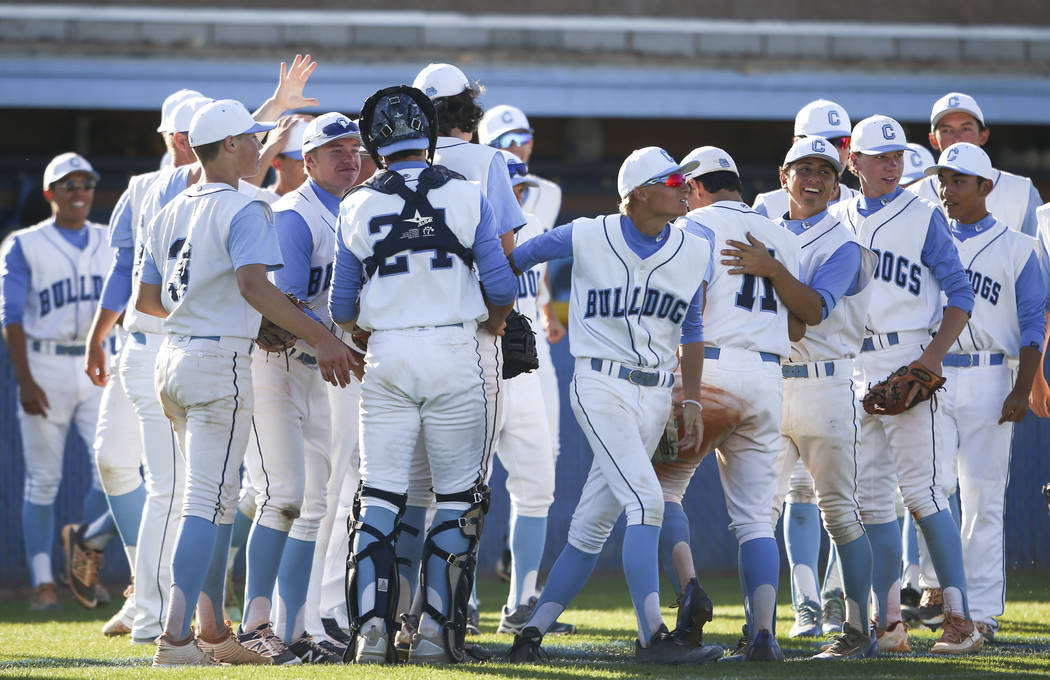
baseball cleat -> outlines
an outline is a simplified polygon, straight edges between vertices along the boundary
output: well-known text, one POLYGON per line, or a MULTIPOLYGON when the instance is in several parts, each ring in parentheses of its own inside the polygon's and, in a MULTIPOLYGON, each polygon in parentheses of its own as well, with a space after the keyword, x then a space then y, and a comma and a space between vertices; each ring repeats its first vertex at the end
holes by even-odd
POLYGON ((636 640, 635 655, 637 662, 659 664, 704 664, 719 659, 724 651, 720 645, 698 645, 684 635, 677 635, 668 631, 664 624, 659 629, 654 633, 647 647, 642 647, 640 641, 636 640))
POLYGON ((742 635, 737 642, 736 648, 731 652, 720 659, 721 662, 739 662, 744 660, 748 652, 751 642, 749 631, 746 624, 741 629, 742 635))
MULTIPOLYGON (((264 623, 252 631, 245 633, 240 631, 236 637, 240 644, 246 649, 270 660, 274 665, 293 665, 301 663, 299 657, 292 653, 279 637, 274 633, 269 623, 264 623)), ((227 659, 216 657, 218 660, 227 661, 227 659)))
MULTIPOLYGON (((497 633, 517 635, 531 617, 539 598, 531 597, 526 604, 519 605, 512 613, 506 605, 502 609, 501 618, 497 633)), ((555 621, 548 629, 547 634, 576 634, 576 628, 574 624, 555 621)))
POLYGON ((55 611, 60 609, 57 585, 51 581, 50 583, 41 583, 34 591, 30 599, 29 609, 32 611, 55 611))
POLYGON ((480 635, 479 622, 479 613, 477 607, 473 605, 468 605, 467 616, 466 629, 465 631, 466 635, 480 635))
POLYGON ((407 662, 409 653, 411 646, 412 637, 418 629, 419 621, 419 616, 407 613, 402 613, 401 618, 402 624, 395 636, 395 649, 399 660, 403 662, 407 662))
POLYGON ((767 630, 761 630, 751 642, 743 659, 750 662, 757 661, 784 661, 785 657, 775 637, 767 630))
POLYGON ((102 628, 102 633, 107 636, 117 636, 130 634, 130 630, 134 620, 134 588, 133 584, 127 587, 124 592, 125 599, 122 606, 106 623, 102 628))
POLYGON ((980 652, 983 646, 985 638, 979 629, 970 621, 961 616, 946 615, 942 627, 942 634, 940 638, 931 648, 931 652, 937 654, 948 654, 952 655, 975 654, 980 652))
POLYGON ((923 624, 935 631, 942 623, 944 619, 942 589, 924 589, 918 610, 919 618, 923 624))
POLYGON ((822 633, 822 615, 820 606, 815 602, 806 598, 802 603, 793 607, 796 613, 795 618, 795 622, 789 632, 789 637, 793 638, 802 637, 819 637, 822 633))
MULTIPOLYGON (((359 633, 355 638, 352 662, 359 664, 385 664, 388 660, 388 638, 385 632, 373 624, 364 634, 359 633)), ((348 647, 347 653, 351 652, 348 647)))
POLYGON ((877 639, 866 634, 855 628, 847 626, 845 632, 836 635, 828 646, 811 658, 817 660, 853 659, 876 658, 880 652, 877 639))
POLYGON ((240 642, 239 636, 235 635, 227 622, 227 628, 217 641, 210 641, 198 634, 197 639, 198 646, 218 662, 233 665, 268 665, 274 663, 274 659, 249 648, 240 642))
POLYGON ((70 589, 77 601, 87 609, 93 609, 99 604, 97 587, 98 573, 103 552, 86 547, 83 538, 86 525, 67 524, 62 530, 61 534, 63 549, 65 556, 65 570, 70 589))
POLYGON ((881 652, 908 652, 912 651, 909 640, 907 625, 902 621, 897 621, 892 624, 886 629, 878 629, 876 624, 872 622, 872 627, 876 629, 877 633, 878 647, 881 652))
POLYGON ((986 643, 994 643, 997 630, 997 624, 988 622, 974 622, 974 624, 981 633, 986 643))
POLYGON ((420 632, 413 633, 408 659, 408 663, 421 664, 449 664, 451 660, 444 647, 444 643, 440 632, 434 637, 427 636, 420 632))
POLYGON ((349 645, 350 641, 350 637, 339 625, 336 619, 332 618, 322 618, 321 620, 325 633, 329 638, 345 647, 349 645))
POLYGON ((713 604, 709 596, 700 585, 698 579, 694 577, 687 584, 681 597, 674 606, 678 608, 678 612, 674 634, 679 636, 683 636, 697 645, 702 644, 703 636, 703 626, 713 619, 713 604))
POLYGON ((823 602, 821 616, 822 623, 821 628, 824 635, 830 635, 843 632, 845 616, 845 605, 842 591, 837 589, 832 591, 824 593, 822 597, 823 602))
POLYGON ((508 660, 513 663, 531 663, 546 662, 549 658, 541 646, 543 635, 537 627, 529 626, 516 635, 508 654, 508 660))
POLYGON ((902 619, 908 623, 913 623, 919 621, 919 607, 922 595, 917 589, 907 586, 902 589, 900 594, 901 600, 901 609, 902 619))
POLYGON ((164 633, 155 640, 157 647, 152 663, 153 667, 204 666, 210 666, 221 665, 211 656, 199 647, 191 627, 188 637, 182 641, 173 641, 164 633))
POLYGON ((343 663, 342 652, 337 653, 314 641, 308 633, 304 633, 300 638, 288 646, 288 650, 295 655, 305 664, 339 664, 343 663))

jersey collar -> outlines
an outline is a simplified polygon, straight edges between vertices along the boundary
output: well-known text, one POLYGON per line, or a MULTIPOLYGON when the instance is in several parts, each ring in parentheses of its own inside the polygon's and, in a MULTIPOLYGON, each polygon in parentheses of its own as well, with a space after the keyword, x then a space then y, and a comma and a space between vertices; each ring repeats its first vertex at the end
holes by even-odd
POLYGON ((972 224, 961 223, 955 220, 949 220, 949 227, 953 235, 960 240, 965 240, 969 238, 986 232, 997 223, 991 213, 988 213, 980 220, 972 224))
POLYGON ((800 220, 782 219, 783 226, 796 235, 800 234, 822 221, 828 214, 826 209, 819 213, 810 217, 800 220))
POLYGON ((871 198, 861 195, 860 206, 861 210, 871 213, 876 211, 889 204, 903 193, 904 189, 898 186, 892 191, 879 197, 871 198))
POLYGON ((308 183, 315 195, 329 211, 334 215, 338 215, 339 212, 340 198, 332 194, 324 189, 311 178, 309 178, 308 183))

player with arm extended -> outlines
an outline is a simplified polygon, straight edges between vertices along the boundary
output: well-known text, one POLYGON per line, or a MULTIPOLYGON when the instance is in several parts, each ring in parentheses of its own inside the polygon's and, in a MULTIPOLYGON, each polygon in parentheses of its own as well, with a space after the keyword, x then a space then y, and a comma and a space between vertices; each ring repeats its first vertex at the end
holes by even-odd
POLYGON ((1037 371, 1033 384, 1033 388, 1030 397, 1030 408, 1038 416, 1042 418, 1050 418, 1050 389, 1042 368, 1045 362, 1046 347, 1050 342, 1050 204, 1046 204, 1037 209, 1038 236, 1041 267, 1048 292, 1045 310, 1048 329, 1047 334, 1043 341, 1044 361, 1040 362, 1041 370, 1037 371))
POLYGON ((926 174, 937 174, 942 204, 949 218, 949 227, 976 298, 972 316, 944 360, 947 393, 943 401, 949 427, 948 442, 958 441, 957 463, 962 515, 961 536, 971 619, 988 642, 994 638, 1005 603, 1004 501, 1009 474, 1010 449, 1014 425, 1027 414, 1031 384, 1040 368, 1045 325, 1044 306, 1047 291, 1041 273, 1036 240, 1002 224, 988 210, 985 203, 994 185, 991 178, 996 173, 982 148, 965 142, 950 145, 926 174))
MULTIPOLYGON (((707 239, 715 250, 704 310, 705 332, 704 442, 694 454, 655 466, 665 502, 665 516, 671 518, 670 527, 681 527, 666 538, 673 546, 688 542, 688 528, 681 502, 692 475, 705 454, 717 447, 719 471, 731 524, 739 545, 739 567, 745 603, 747 643, 729 660, 778 661, 784 658, 774 636, 775 607, 779 565, 771 508, 777 485, 776 463, 780 449, 782 376, 779 362, 790 353, 788 309, 770 280, 745 274, 732 262, 719 256, 730 241, 748 243, 752 238, 761 241, 792 276, 799 276, 801 255, 798 239, 741 202, 741 184, 734 160, 724 150, 709 146, 696 149, 686 157, 698 163, 689 176, 689 213, 675 224, 685 231, 707 239)), ((691 556, 687 550, 675 563, 680 587, 695 578, 691 556)))
MULTIPOLYGON (((934 205, 899 187, 908 142, 898 121, 877 114, 856 124, 852 135, 850 163, 860 180, 863 195, 831 207, 832 215, 852 228, 861 243, 879 256, 866 322, 867 334, 863 342, 859 364, 868 390, 904 365, 908 375, 928 376, 934 385, 945 355, 965 328, 975 300, 943 213, 934 205), (941 291, 947 296, 947 305, 942 305, 941 291)), ((903 396, 904 412, 886 416, 878 403, 879 389, 868 393, 861 421, 861 452, 858 502, 873 553, 873 580, 880 651, 909 651, 907 629, 900 616, 901 537, 894 505, 895 487, 899 486, 906 506, 925 535, 939 580, 944 587, 945 617, 943 634, 931 649, 935 653, 978 653, 984 640, 970 619, 966 597, 966 581, 959 532, 948 510, 949 485, 954 485, 950 444, 943 437, 944 410, 936 408, 936 400, 920 401, 933 393, 916 385, 903 396)))
POLYGON ((350 351, 322 325, 299 310, 266 278, 266 271, 282 264, 269 206, 236 191, 240 177, 258 172, 259 153, 257 133, 272 128, 272 124, 257 124, 239 102, 219 99, 198 110, 190 124, 189 141, 202 165, 202 183, 176 196, 152 221, 136 303, 137 311, 163 318, 164 341, 158 354, 156 385, 166 415, 170 418, 186 464, 185 501, 172 563, 172 583, 165 632, 158 638, 154 666, 209 665, 217 660, 235 663, 271 663, 271 658, 243 648, 223 620, 223 586, 229 538, 239 485, 238 470, 246 448, 252 405, 251 354, 262 312, 275 323, 306 339, 315 350, 322 378, 345 385, 349 379, 350 351), (190 615, 196 607, 200 632, 196 640, 190 626, 190 615))
POLYGON ((650 458, 665 427, 671 407, 671 386, 680 348, 683 381, 685 436, 679 446, 694 453, 703 435, 700 406, 703 359, 702 307, 706 275, 712 256, 712 243, 673 227, 669 222, 685 213, 685 175, 696 163, 679 164, 662 148, 648 147, 632 152, 620 167, 617 180, 621 214, 578 219, 526 242, 511 254, 515 268, 525 272, 541 261, 574 256, 570 310, 570 344, 577 365, 570 389, 571 404, 593 452, 593 461, 570 526, 568 542, 555 563, 532 615, 515 639, 508 656, 514 662, 540 661, 542 637, 588 581, 616 519, 626 511, 623 565, 637 621, 636 659, 646 663, 703 663, 721 656, 721 647, 696 642, 668 632, 659 609, 657 548, 665 503, 650 458))
MULTIPOLYGON (((853 359, 860 353, 875 258, 874 253, 860 245, 850 229, 828 214, 827 205, 842 169, 838 154, 829 142, 817 136, 798 139, 786 155, 780 177, 789 198, 789 212, 776 222, 798 237, 802 254, 802 282, 796 280, 759 242, 737 243, 725 253, 735 257, 739 272, 768 279, 788 309, 806 325, 804 338, 794 338, 789 359, 783 363, 784 389, 780 483, 773 511, 779 514, 792 470, 800 459, 814 479, 816 499, 826 528, 838 550, 846 601, 845 628, 817 658, 865 658, 877 655, 878 648, 868 631, 868 602, 871 585, 871 549, 860 518, 856 497, 860 418, 854 396, 853 359)), ((792 565, 792 588, 797 620, 791 634, 794 638, 800 619, 820 621, 814 565, 792 565)))
MULTIPOLYGON (((72 424, 86 443, 95 436, 101 393, 79 369, 88 327, 102 292, 103 280, 113 261, 113 251, 105 244, 105 228, 88 220, 99 175, 84 157, 71 152, 54 157, 44 170, 43 193, 51 208, 51 217, 37 224, 11 233, 0 248, 0 313, 3 325, 3 336, 17 385, 18 415, 25 466, 22 523, 27 561, 34 591, 29 608, 35 611, 59 609, 59 602, 51 562, 54 533, 54 505, 61 481, 63 454, 69 429, 72 424)), ((77 545, 66 551, 78 558, 66 565, 67 573, 76 572, 70 584, 78 601, 90 608, 97 603, 95 588, 101 551, 90 546, 77 545)), ((63 529, 64 545, 84 536, 88 518, 77 532, 71 524, 63 529)), ((92 465, 92 489, 100 489, 96 465, 92 465)), ((90 524, 101 526, 92 516, 90 524)))
POLYGON ((411 464, 417 439, 422 438, 432 477, 437 510, 423 547, 422 590, 423 613, 409 650, 409 662, 447 663, 465 661, 466 602, 475 572, 477 544, 489 498, 485 482, 487 457, 485 371, 480 367, 479 323, 497 339, 518 287, 497 239, 495 214, 477 185, 441 165, 431 165, 437 138, 435 107, 419 89, 397 86, 378 91, 365 102, 360 122, 364 144, 382 170, 350 193, 341 205, 330 307, 332 319, 349 332, 358 327, 370 331, 361 404, 361 484, 355 504, 347 578, 347 595, 352 641, 345 657, 358 663, 395 662, 393 639, 399 580, 395 549, 410 482, 405 471, 411 464))
MULTIPOLYGON (((840 104, 824 99, 819 99, 806 104, 797 114, 795 119, 793 143, 803 138, 813 136, 825 138, 837 151, 841 164, 845 167, 848 156, 851 128, 850 116, 840 104)), ((788 195, 784 188, 780 188, 757 195, 752 207, 755 211, 773 220, 780 218, 789 210, 788 195)), ((834 189, 829 204, 849 199, 859 193, 840 181, 834 189)))

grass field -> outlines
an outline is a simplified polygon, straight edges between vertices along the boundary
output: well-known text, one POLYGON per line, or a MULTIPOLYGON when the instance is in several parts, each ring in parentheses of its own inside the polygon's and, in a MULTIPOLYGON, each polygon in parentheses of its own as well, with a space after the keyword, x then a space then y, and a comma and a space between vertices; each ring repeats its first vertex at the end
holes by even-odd
MULTIPOLYGON (((7 595, 0 607, 0 676, 40 678, 137 678, 150 671, 168 678, 212 677, 235 678, 277 677, 290 678, 536 678, 540 680, 618 678, 851 678, 917 678, 1050 677, 1050 580, 1046 573, 1009 573, 1008 605, 998 640, 979 656, 945 660, 928 653, 936 635, 926 630, 912 631, 913 655, 886 655, 878 660, 843 663, 805 662, 817 644, 779 638, 789 660, 786 664, 711 664, 701 667, 643 666, 633 663, 635 623, 626 589, 621 579, 607 578, 592 581, 562 619, 576 623, 581 633, 568 637, 549 636, 544 645, 552 659, 544 666, 520 666, 497 662, 448 668, 404 666, 382 668, 346 666, 243 667, 147 670, 153 647, 132 645, 126 638, 107 639, 98 632, 103 621, 120 603, 115 601, 105 612, 86 612, 73 602, 67 591, 63 596, 63 610, 57 613, 29 613, 23 598, 7 595)), ((715 621, 707 626, 704 639, 734 647, 743 621, 737 578, 711 577, 704 582, 716 603, 715 621)), ((485 632, 478 640, 499 655, 509 647, 510 637, 492 634, 498 623, 498 608, 506 592, 504 584, 483 581, 479 587, 482 600, 481 627, 485 632)), ((781 586, 780 629, 786 633, 791 623, 786 582, 781 586)), ((665 609, 665 620, 673 624, 674 610, 665 609)), ((663 600, 674 601, 668 591, 663 600)))

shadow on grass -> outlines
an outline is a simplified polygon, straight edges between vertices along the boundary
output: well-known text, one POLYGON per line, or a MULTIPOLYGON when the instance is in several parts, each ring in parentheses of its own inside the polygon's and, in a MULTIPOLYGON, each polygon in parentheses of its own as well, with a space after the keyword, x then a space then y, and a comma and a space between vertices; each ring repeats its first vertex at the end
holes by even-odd
POLYGON ((120 667, 145 666, 150 664, 150 659, 138 657, 133 657, 109 659, 63 657, 27 657, 13 661, 0 662, 0 671, 22 669, 96 667, 120 667))

